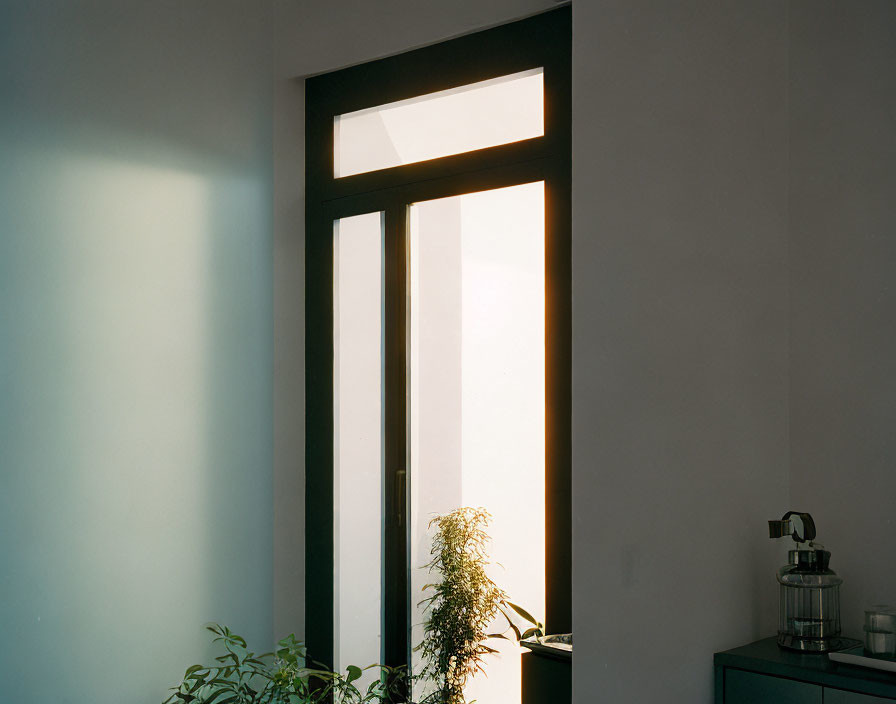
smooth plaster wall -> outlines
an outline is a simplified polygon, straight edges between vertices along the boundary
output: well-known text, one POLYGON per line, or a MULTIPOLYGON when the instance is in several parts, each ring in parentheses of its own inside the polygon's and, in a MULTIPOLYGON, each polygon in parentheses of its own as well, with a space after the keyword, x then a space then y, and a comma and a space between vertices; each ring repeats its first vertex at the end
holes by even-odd
POLYGON ((712 653, 773 633, 778 607, 773 575, 781 554, 768 540, 765 521, 787 505, 787 395, 786 6, 776 0, 729 1, 603 0, 574 4, 573 338, 574 626, 576 641, 574 696, 576 702, 711 702, 712 653))
POLYGON ((271 21, 269 5, 227 0, 90 1, 3 0, 0 9, 0 500, 0 700, 17 704, 157 704, 190 664, 207 656, 209 639, 201 624, 211 620, 225 621, 263 649, 272 643, 272 504, 271 21))
POLYGON ((864 608, 873 603, 896 602, 896 523, 893 507, 896 496, 896 106, 896 4, 888 0, 795 0, 791 3, 790 110, 791 175, 790 192, 792 299, 791 315, 791 490, 793 507, 812 512, 818 525, 820 541, 832 550, 832 567, 843 576, 842 613, 844 630, 861 638, 864 608))

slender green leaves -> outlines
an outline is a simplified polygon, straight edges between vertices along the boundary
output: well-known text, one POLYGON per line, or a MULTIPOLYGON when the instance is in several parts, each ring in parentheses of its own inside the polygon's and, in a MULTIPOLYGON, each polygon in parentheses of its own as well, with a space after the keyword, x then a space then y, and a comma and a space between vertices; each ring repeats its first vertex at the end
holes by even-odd
POLYGON ((350 664, 344 675, 319 667, 309 667, 305 647, 291 634, 279 642, 277 651, 257 654, 249 650, 245 639, 219 624, 207 624, 206 629, 216 636, 213 640, 222 644, 225 652, 214 660, 219 664, 210 666, 194 665, 188 667, 180 684, 172 689, 173 693, 163 704, 384 704, 402 701, 401 694, 406 688, 406 672, 404 668, 391 668, 377 664, 362 668, 350 664), (368 687, 366 692, 361 692, 356 684, 365 670, 376 669, 379 675, 368 687))

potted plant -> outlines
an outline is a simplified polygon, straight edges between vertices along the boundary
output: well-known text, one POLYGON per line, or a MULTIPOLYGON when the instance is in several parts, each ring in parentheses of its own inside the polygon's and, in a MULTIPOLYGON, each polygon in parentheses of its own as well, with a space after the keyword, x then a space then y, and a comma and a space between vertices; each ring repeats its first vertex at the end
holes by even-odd
POLYGON ((427 607, 423 641, 414 648, 423 655, 424 668, 416 678, 433 683, 434 690, 425 695, 419 704, 466 704, 463 687, 476 672, 483 672, 483 656, 497 651, 486 644, 487 639, 498 638, 519 641, 544 634, 544 626, 521 607, 508 601, 505 592, 487 575, 489 535, 486 530, 491 517, 483 508, 463 507, 432 519, 430 526, 436 526, 428 568, 442 576, 440 581, 423 587, 430 595, 420 603, 427 607), (488 633, 488 627, 499 613, 506 618, 512 638, 507 633, 488 633), (508 612, 513 611, 532 626, 522 632, 508 612))

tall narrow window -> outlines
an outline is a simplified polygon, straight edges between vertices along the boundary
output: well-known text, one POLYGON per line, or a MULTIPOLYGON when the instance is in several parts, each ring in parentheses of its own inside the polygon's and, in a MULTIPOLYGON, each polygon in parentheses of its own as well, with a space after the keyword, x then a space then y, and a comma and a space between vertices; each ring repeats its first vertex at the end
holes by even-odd
MULTIPOLYGON (((550 632, 570 631, 570 182, 569 7, 519 22, 308 80, 306 138, 306 638, 311 658, 338 668, 377 662, 421 671, 413 648, 421 641, 426 612, 418 606, 424 585, 441 577, 427 573, 432 517, 464 506, 483 507, 492 515, 490 575, 514 600, 545 621, 550 632)), ((514 642, 492 641, 498 652, 485 659, 486 675, 469 681, 465 697, 489 704, 521 704, 521 650, 514 642)), ((427 691, 415 682, 415 700, 427 691)))
MULTIPOLYGON (((410 209, 410 263, 409 446, 410 462, 411 594, 421 594, 423 586, 440 578, 426 570, 431 543, 430 518, 462 506, 485 507, 491 515, 491 577, 514 598, 538 614, 545 613, 544 516, 545 492, 544 183, 540 182, 416 203, 410 209)), ((477 676, 468 686, 467 699, 485 702, 520 702, 520 664, 518 647, 498 639, 490 645, 500 652, 486 657, 487 677, 477 676)), ((422 640, 425 609, 413 603, 412 643, 422 640)), ((507 628, 499 616, 490 628, 499 632, 507 628)))
POLYGON ((334 415, 333 451, 334 503, 334 662, 341 671, 350 664, 379 662, 381 658, 382 642, 381 545, 383 441, 382 382, 382 212, 338 219, 333 225, 333 319, 334 353, 333 373, 334 415))

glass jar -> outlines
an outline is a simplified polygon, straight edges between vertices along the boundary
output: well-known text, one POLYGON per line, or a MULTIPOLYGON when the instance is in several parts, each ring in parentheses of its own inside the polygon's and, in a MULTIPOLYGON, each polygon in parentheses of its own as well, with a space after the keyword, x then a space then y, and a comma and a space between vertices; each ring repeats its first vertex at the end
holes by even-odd
POLYGON ((830 551, 811 549, 789 551, 790 563, 777 570, 777 580, 780 586, 780 602, 778 642, 782 647, 803 651, 824 652, 835 649, 841 630, 839 592, 842 579, 829 568, 830 551))

